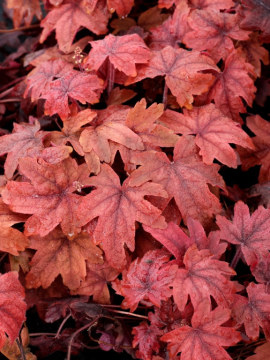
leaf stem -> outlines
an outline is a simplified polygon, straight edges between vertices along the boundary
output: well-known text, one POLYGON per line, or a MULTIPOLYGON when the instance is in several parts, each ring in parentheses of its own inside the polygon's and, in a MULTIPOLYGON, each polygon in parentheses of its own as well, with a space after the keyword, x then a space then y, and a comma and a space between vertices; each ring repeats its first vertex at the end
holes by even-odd
POLYGON ((10 33, 18 31, 29 30, 33 28, 36 28, 40 27, 40 24, 32 24, 34 25, 27 26, 11 29, 2 29, 0 30, 0 34, 3 33, 10 33))
POLYGON ((113 89, 115 78, 115 69, 113 65, 108 59, 107 72, 107 91, 108 97, 113 89))
POLYGON ((238 263, 241 258, 241 248, 239 245, 232 260, 230 266, 231 268, 235 269, 238 263))
POLYGON ((16 338, 16 342, 18 347, 20 351, 22 360, 26 360, 26 359, 23 347, 21 341, 20 342, 18 338, 16 338))
POLYGON ((45 336, 51 336, 55 337, 56 333, 29 333, 29 337, 45 336))
POLYGON ((68 314, 63 320, 61 324, 58 329, 57 334, 56 332, 55 338, 58 338, 63 327, 67 321, 71 316, 71 314, 68 314))
POLYGON ((148 317, 143 315, 135 314, 130 312, 122 311, 118 310, 108 309, 108 311, 116 313, 121 314, 127 315, 140 318, 148 320, 148 317))
POLYGON ((165 81, 165 83, 163 93, 163 98, 164 110, 166 109, 167 103, 168 91, 168 87, 166 83, 165 81))
POLYGON ((70 339, 68 347, 67 356, 66 360, 70 360, 71 358, 71 352, 72 344, 76 336, 81 332, 86 329, 91 327, 97 321, 98 317, 96 317, 89 323, 88 323, 73 333, 70 339))

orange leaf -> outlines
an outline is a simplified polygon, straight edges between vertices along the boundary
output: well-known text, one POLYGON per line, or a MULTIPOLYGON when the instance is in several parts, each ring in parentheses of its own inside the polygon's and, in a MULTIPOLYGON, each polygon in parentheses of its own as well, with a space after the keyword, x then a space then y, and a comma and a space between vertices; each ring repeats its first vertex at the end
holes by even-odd
POLYGON ((85 279, 86 273, 86 259, 91 263, 102 263, 103 261, 101 250, 93 244, 88 233, 83 232, 74 237, 69 238, 63 234, 60 229, 56 229, 45 237, 31 237, 31 241, 30 248, 36 249, 37 251, 30 264, 32 268, 26 277, 26 283, 28 288, 36 288, 40 286, 44 288, 49 287, 58 275, 61 275, 63 279, 63 283, 72 290, 76 289, 80 286, 80 282, 85 279))

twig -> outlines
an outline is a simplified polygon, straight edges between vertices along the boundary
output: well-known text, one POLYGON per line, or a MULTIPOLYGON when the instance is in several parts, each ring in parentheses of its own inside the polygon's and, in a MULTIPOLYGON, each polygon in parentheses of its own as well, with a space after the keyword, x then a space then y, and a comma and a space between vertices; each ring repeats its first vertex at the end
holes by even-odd
POLYGON ((66 360, 70 360, 71 358, 71 352, 72 344, 76 336, 81 332, 86 329, 91 327, 96 322, 99 317, 95 317, 91 322, 78 329, 78 330, 73 333, 70 339, 68 347, 67 356, 66 360))
POLYGON ((127 315, 140 318, 148 320, 148 317, 146 316, 132 313, 118 310, 108 309, 108 311, 121 314, 127 315))
POLYGON ((19 31, 29 30, 33 28, 37 28, 40 27, 40 24, 32 24, 34 25, 24 26, 19 28, 9 29, 0 29, 0 34, 3 33, 10 33, 14 32, 19 31))
POLYGON ((58 338, 62 329, 66 322, 71 316, 71 314, 68 314, 63 320, 61 324, 58 329, 57 334, 56 332, 55 338, 58 338))
POLYGON ((29 337, 45 336, 51 336, 55 337, 56 333, 29 333, 29 337))
POLYGON ((230 267, 234 269, 235 269, 241 257, 241 248, 239 245, 234 256, 231 262, 230 267))

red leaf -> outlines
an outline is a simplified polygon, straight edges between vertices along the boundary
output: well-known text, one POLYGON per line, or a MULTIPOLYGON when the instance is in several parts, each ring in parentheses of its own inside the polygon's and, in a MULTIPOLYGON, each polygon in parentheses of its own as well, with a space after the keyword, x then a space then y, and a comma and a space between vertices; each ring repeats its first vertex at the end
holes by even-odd
POLYGON ((234 0, 159 0, 159 6, 168 8, 172 6, 174 2, 176 5, 186 2, 184 3, 188 2, 188 4, 191 8, 200 9, 204 9, 208 8, 212 9, 212 8, 217 10, 228 9, 233 6, 235 5, 233 1, 234 0))
POLYGON ((165 76, 165 81, 168 87, 176 98, 180 106, 185 106, 189 108, 193 101, 193 95, 200 95, 208 90, 213 81, 213 75, 202 73, 200 71, 212 70, 219 71, 211 58, 203 55, 196 51, 191 52, 183 49, 175 49, 170 46, 168 46, 159 51, 153 51, 151 58, 148 65, 141 65, 138 69, 138 74, 135 79, 131 79, 126 83, 136 82, 148 77, 153 78, 157 76, 165 76))
POLYGON ((107 58, 114 67, 115 68, 129 76, 133 77, 137 75, 136 64, 141 64, 148 63, 150 56, 150 52, 143 40, 136 34, 120 36, 116 36, 109 34, 104 39, 90 42, 92 47, 86 62, 84 66, 92 70, 98 70, 107 58))
POLYGON ((264 284, 265 284, 267 292, 268 293, 270 293, 269 291, 270 279, 270 254, 268 251, 265 255, 261 255, 255 267, 251 268, 252 273, 254 276, 257 282, 264 284))
POLYGON ((108 15, 104 9, 97 5, 92 13, 87 13, 87 10, 83 3, 83 0, 77 1, 69 1, 51 10, 46 17, 42 21, 40 26, 44 28, 40 37, 40 41, 42 44, 54 29, 56 30, 56 37, 60 50, 64 52, 69 52, 73 41, 78 30, 82 26, 99 35, 106 33, 107 29, 108 15))
POLYGON ((241 246, 241 250, 248 265, 254 265, 259 257, 270 250, 270 211, 260 206, 250 217, 248 206, 239 200, 234 207, 234 217, 232 222, 224 217, 217 215, 217 223, 221 231, 221 239, 227 240, 229 242, 241 246))
POLYGON ((182 265, 183 261, 183 257, 188 248, 195 243, 199 249, 206 249, 210 250, 212 255, 213 255, 218 259, 225 251, 227 246, 226 243, 220 243, 220 235, 218 231, 213 231, 209 233, 208 237, 207 237, 203 228, 199 221, 193 220, 192 218, 188 218, 187 223, 190 235, 190 237, 177 225, 172 222, 169 223, 167 229, 152 229, 151 227, 144 225, 143 228, 148 232, 164 246, 174 255, 176 259, 178 264, 182 265))
POLYGON ((158 353, 160 346, 159 337, 164 333, 157 326, 153 324, 149 325, 145 322, 141 322, 139 326, 133 327, 132 333, 134 337, 132 345, 135 348, 138 344, 140 349, 136 351, 137 358, 145 360, 152 360, 152 356, 153 352, 158 353))
POLYGON ((42 13, 39 0, 6 0, 6 5, 8 9, 13 10, 13 23, 15 28, 19 28, 22 23, 23 22, 26 26, 30 25, 34 16, 36 16, 40 21, 42 17, 42 13))
POLYGON ((36 68, 29 73, 26 79, 27 86, 23 96, 31 95, 32 101, 38 100, 46 90, 50 89, 50 85, 54 82, 53 81, 59 78, 64 78, 65 74, 73 69, 73 65, 61 59, 55 59, 47 61, 41 62, 36 68))
POLYGON ((170 161, 166 155, 162 152, 143 152, 134 157, 134 162, 142 165, 139 169, 135 170, 131 175, 130 185, 137 186, 149 180, 151 180, 162 185, 172 199, 173 196, 177 205, 185 221, 190 217, 197 219, 202 223, 206 223, 212 216, 220 211, 220 204, 217 198, 209 190, 207 183, 217 186, 223 187, 223 182, 218 172, 218 166, 214 164, 210 166, 203 164, 199 158, 194 154, 196 151, 189 138, 181 137, 175 147, 174 152, 174 160, 170 161))
POLYGON ((198 250, 195 244, 187 250, 184 259, 185 269, 179 268, 173 284, 173 293, 174 299, 180 311, 183 311, 188 299, 188 294, 190 297, 195 310, 205 297, 211 304, 210 294, 214 298, 218 305, 222 305, 224 307, 228 307, 232 301, 235 288, 233 282, 229 281, 228 277, 236 274, 234 270, 230 268, 228 263, 214 259, 213 256, 209 250, 198 250))
MULTIPOLYGON (((261 44, 258 40, 258 36, 254 35, 249 37, 249 41, 242 41, 238 43, 238 47, 240 48, 242 53, 245 60, 253 65, 257 76, 260 77, 261 75, 261 62, 262 62, 266 65, 270 64, 269 63, 269 53, 261 44)), ((258 95, 258 91, 257 90, 256 96, 258 95)), ((257 88, 259 88, 258 84, 257 83, 257 88)))
POLYGON ((116 279, 120 272, 114 269, 106 263, 102 264, 94 264, 87 262, 87 272, 85 280, 81 282, 80 287, 71 293, 77 295, 82 295, 93 296, 93 300, 95 303, 110 304, 110 294, 108 286, 108 283, 116 279))
POLYGON ((238 295, 235 298, 233 305, 233 315, 236 321, 240 324, 244 323, 246 333, 249 338, 253 340, 257 340, 259 336, 259 328, 262 328, 267 339, 270 340, 270 294, 265 292, 265 286, 261 284, 250 283, 247 288, 248 299, 242 296, 238 295))
POLYGON ((247 117, 247 125, 256 136, 252 138, 253 142, 255 146, 255 150, 246 150, 239 148, 240 155, 243 165, 244 170, 256 165, 261 165, 259 178, 259 182, 262 183, 266 182, 270 180, 270 153, 269 149, 270 139, 270 123, 258 115, 247 117))
MULTIPOLYGON (((85 154, 85 159, 92 172, 97 173, 100 171, 100 162, 104 161, 108 163, 113 161, 110 147, 110 143, 113 142, 121 144, 130 149, 137 150, 143 150, 144 146, 141 138, 125 125, 125 121, 127 116, 128 110, 127 106, 111 106, 106 109, 98 112, 97 118, 90 122, 90 126, 84 129, 80 137, 80 143, 85 154)), ((81 116, 90 117, 93 112, 88 109, 80 112, 81 116)))
POLYGON ((8 153, 4 166, 5 170, 5 175, 11 179, 18 165, 19 159, 27 156, 38 155, 44 147, 42 141, 47 133, 40 130, 40 126, 39 122, 35 119, 35 124, 22 123, 18 124, 14 122, 14 128, 12 134, 2 136, 0 144, 0 155, 8 153))
POLYGON ((259 347, 258 345, 254 351, 257 354, 248 357, 247 360, 268 360, 270 357, 270 343, 268 342, 260 346, 259 347))
POLYGON ((251 75, 256 76, 253 66, 250 64, 245 62, 244 60, 237 51, 233 51, 227 58, 225 62, 225 67, 222 73, 218 74, 217 78, 208 95, 209 100, 214 100, 217 107, 228 117, 241 123, 243 119, 239 116, 239 112, 244 113, 246 111, 241 98, 243 98, 250 107, 255 96, 256 88, 253 81, 250 76, 251 75))
POLYGON ((44 237, 60 223, 64 233, 69 234, 77 233, 80 229, 74 219, 77 212, 77 208, 83 197, 72 193, 79 190, 87 184, 89 171, 84 165, 78 166, 74 159, 69 158, 58 164, 49 164, 40 159, 38 163, 36 159, 26 158, 20 159, 20 172, 31 181, 25 182, 10 181, 2 193, 4 202, 8 204, 13 211, 25 214, 34 214, 25 222, 25 234, 30 235, 38 234, 44 237))
POLYGON ((79 155, 83 156, 84 152, 81 145, 79 141, 80 135, 83 131, 82 126, 89 123, 97 116, 96 112, 89 109, 78 112, 75 109, 76 105, 71 108, 71 115, 64 121, 62 130, 61 132, 57 131, 51 131, 47 137, 47 140, 55 144, 62 146, 68 142, 72 145, 74 149, 79 155))
POLYGON ((189 5, 193 8, 201 10, 204 9, 213 9, 220 10, 229 9, 235 5, 236 4, 232 1, 234 0, 188 0, 189 5))
MULTIPOLYGON (((114 13, 116 11, 118 15, 118 16, 125 17, 128 15, 132 8, 134 4, 134 0, 124 0, 126 1, 120 0, 107 0, 107 7, 110 13, 114 13)), ((86 12, 89 13, 93 12, 98 4, 98 0, 83 0, 83 5, 86 9, 86 12)))
POLYGON ((100 249, 94 245, 90 238, 88 233, 84 232, 72 238, 67 238, 60 229, 56 229, 45 237, 31 237, 31 241, 30 248, 36 249, 37 251, 31 262, 31 269, 26 278, 26 283, 28 288, 36 288, 40 286, 44 288, 48 288, 58 275, 61 274, 64 284, 72 290, 77 289, 80 285, 80 281, 84 280, 86 275, 86 259, 92 263, 103 263, 102 253, 100 249))
POLYGON ((192 134, 196 134, 195 143, 201 149, 199 153, 202 157, 205 164, 211 165, 215 158, 224 164, 230 167, 236 168, 238 164, 235 150, 231 148, 230 143, 238 144, 244 147, 253 149, 254 146, 249 136, 241 129, 239 125, 226 116, 213 104, 209 104, 201 107, 194 108, 190 111, 184 110, 183 114, 170 110, 166 110, 160 121, 176 132, 185 135, 192 134))
POLYGON ((49 89, 47 87, 45 92, 42 93, 42 98, 46 99, 45 106, 45 113, 48 115, 52 115, 58 113, 62 120, 65 120, 68 116, 70 112, 70 109, 68 105, 70 98, 77 100, 84 104, 87 102, 92 104, 99 101, 99 97, 103 89, 103 80, 99 79, 96 75, 92 75, 73 70, 73 71, 66 72, 64 77, 56 80, 51 83, 49 89))
POLYGON ((17 223, 24 222, 27 218, 23 215, 15 214, 10 211, 7 205, 6 206, 3 202, 0 198, 0 230, 1 234, 0 241, 0 251, 7 252, 18 257, 19 253, 18 251, 22 251, 28 246, 29 242, 25 235, 18 230, 11 227, 13 225, 17 223))
POLYGON ((144 230, 148 232, 165 247, 169 251, 174 255, 178 264, 182 265, 183 257, 186 251, 192 244, 191 239, 183 232, 179 226, 172 222, 170 222, 166 229, 153 229, 148 226, 143 226, 144 230))
POLYGON ((181 360, 227 360, 232 359, 223 347, 231 346, 237 344, 242 338, 239 332, 232 328, 226 327, 222 327, 221 325, 230 319, 230 310, 219 306, 214 310, 210 312, 210 304, 206 301, 202 301, 194 313, 192 320, 192 327, 188 326, 180 327, 162 336, 161 340, 171 343, 168 348, 172 350, 171 357, 175 359, 178 352, 181 352, 181 360))
POLYGON ((166 197, 166 193, 159 184, 147 183, 139 187, 131 187, 129 184, 129 179, 125 180, 122 187, 118 176, 108 165, 102 165, 101 171, 97 176, 90 178, 89 184, 98 188, 85 196, 77 212, 80 223, 84 225, 91 220, 99 216, 98 222, 94 232, 94 238, 97 243, 101 243, 108 261, 111 266, 117 269, 122 269, 125 264, 125 257, 124 244, 126 244, 130 251, 134 251, 135 221, 154 227, 162 228, 166 226, 160 210, 144 199, 145 195, 161 196, 166 197))
POLYGON ((146 109, 146 102, 144 98, 139 102, 137 102, 134 108, 130 109, 126 119, 126 125, 132 130, 140 136, 144 143, 147 143, 151 145, 165 147, 171 147, 175 145, 178 139, 178 137, 169 129, 159 124, 158 120, 163 113, 163 104, 158 104, 154 103, 146 109))
POLYGON ((243 6, 243 12, 244 18, 240 25, 245 29, 254 30, 261 30, 262 32, 261 37, 263 41, 269 43, 270 41, 270 15, 269 0, 242 0, 241 2, 243 6))
POLYGON ((176 8, 172 16, 160 25, 156 27, 151 29, 150 42, 150 48, 156 50, 160 50, 165 47, 169 45, 172 47, 177 48, 179 47, 179 43, 182 42, 184 36, 188 29, 188 25, 187 21, 190 9, 185 2, 181 2, 176 8))
POLYGON ((260 204, 264 205, 266 208, 270 209, 270 181, 267 182, 263 184, 258 184, 254 186, 252 190, 252 194, 256 195, 260 195, 261 199, 260 200, 260 204))
POLYGON ((0 328, 0 351, 3 346, 6 339, 5 332, 9 337, 10 341, 13 343, 18 336, 20 329, 22 325, 25 320, 26 304, 24 301, 24 289, 18 279, 18 272, 9 272, 0 276, 0 315, 1 319, 0 328))
POLYGON ((125 17, 129 14, 131 10, 134 5, 134 0, 107 0, 107 4, 108 8, 111 13, 115 11, 116 11, 119 17, 125 17))
POLYGON ((222 58, 225 59, 234 48, 233 40, 248 40, 249 32, 246 31, 239 28, 239 14, 232 14, 212 9, 208 9, 206 10, 194 10, 189 17, 188 22, 192 30, 185 34, 183 41, 187 46, 197 50, 208 50, 212 58, 217 62, 222 58))
POLYGON ((161 300, 167 300, 172 294, 171 286, 178 266, 168 263, 170 257, 162 250, 153 250, 146 253, 142 259, 137 258, 134 262, 132 262, 127 271, 122 273, 122 281, 115 280, 113 287, 117 292, 125 298, 122 304, 122 308, 130 308, 130 312, 134 312, 140 302, 148 306, 154 305, 160 307, 161 300))

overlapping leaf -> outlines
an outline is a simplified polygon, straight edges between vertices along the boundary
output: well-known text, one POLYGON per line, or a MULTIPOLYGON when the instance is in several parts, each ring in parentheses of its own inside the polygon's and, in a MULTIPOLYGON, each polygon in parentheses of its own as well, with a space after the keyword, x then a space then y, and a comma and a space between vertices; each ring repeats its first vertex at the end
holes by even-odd
POLYGON ((241 250, 248 265, 252 265, 256 264, 258 258, 270 250, 270 210, 266 209, 261 206, 250 216, 249 209, 247 205, 240 201, 238 201, 235 206, 234 211, 234 217, 232 222, 224 217, 217 215, 217 223, 221 230, 221 239, 227 240, 229 242, 237 245, 241 247, 241 250))
POLYGON ((212 216, 220 211, 220 204, 216 196, 211 193, 207 184, 223 187, 223 182, 218 172, 218 166, 215 164, 210 166, 202 163, 196 154, 196 150, 190 138, 182 137, 179 140, 174 149, 174 158, 172 162, 163 152, 150 151, 141 153, 134 157, 134 162, 143 165, 132 173, 130 183, 133 187, 144 183, 149 180, 162 185, 172 199, 173 196, 177 205, 185 221, 190 217, 197 219, 203 223, 207 222, 212 216))
POLYGON ((94 233, 94 238, 97 243, 101 243, 108 261, 111 266, 117 269, 122 269, 125 264, 125 254, 124 245, 126 245, 130 251, 134 251, 135 243, 134 239, 135 235, 135 221, 154 227, 162 228, 166 226, 164 219, 161 215, 161 211, 152 205, 151 203, 144 199, 145 195, 161 196, 166 197, 167 195, 160 185, 152 183, 147 183, 138 187, 131 187, 128 179, 121 185, 118 175, 107 165, 102 165, 100 173, 96 176, 91 178, 89 183, 97 188, 88 195, 84 197, 81 204, 77 210, 78 217, 81 225, 85 224, 94 218, 99 217, 94 233))
POLYGON ((26 216, 18 214, 13 213, 9 210, 8 206, 3 203, 2 199, 0 199, 0 230, 1 234, 0 241, 0 251, 7 252, 15 256, 19 255, 19 251, 22 251, 28 246, 29 242, 23 233, 16 229, 12 228, 12 225, 22 222, 26 221, 26 216))
POLYGON ((242 123, 242 120, 239 113, 244 113, 246 110, 241 98, 243 98, 249 106, 251 106, 254 98, 254 93, 256 92, 256 88, 250 75, 255 75, 254 69, 252 65, 244 61, 244 60, 237 51, 233 51, 226 59, 224 69, 222 73, 218 74, 215 82, 211 88, 208 97, 209 100, 214 100, 216 105, 226 116, 242 123))
POLYGON ((242 0, 241 2, 243 6, 243 12, 244 18, 240 24, 242 28, 253 30, 261 30, 262 34, 261 33, 261 38, 266 42, 270 43, 270 8, 268 0, 242 0))
POLYGON ((113 286, 116 291, 124 297, 124 301, 122 303, 122 307, 129 308, 132 312, 136 310, 139 302, 150 305, 153 304, 158 307, 160 307, 161 300, 167 300, 172 294, 171 286, 178 266, 168 263, 170 257, 161 250, 153 250, 146 253, 143 258, 139 260, 138 258, 130 265, 128 270, 123 273, 123 277, 121 281, 117 280, 115 281, 113 286))
POLYGON ((189 108, 193 101, 193 95, 200 95, 208 90, 213 81, 213 75, 202 73, 202 71, 212 70, 218 72, 219 70, 216 66, 211 58, 203 55, 196 51, 191 52, 183 49, 175 49, 170 46, 168 46, 159 51, 153 51, 148 65, 138 67, 138 75, 133 79, 126 83, 139 81, 145 78, 153 78, 159 76, 165 76, 165 81, 168 87, 176 98, 180 106, 185 106, 189 108))
POLYGON ((234 4, 233 0, 159 0, 159 6, 168 8, 172 6, 174 4, 178 5, 182 3, 188 3, 188 4, 191 8, 200 9, 212 8, 218 10, 231 8, 234 4))
POLYGON ((76 289, 80 286, 80 282, 86 278, 86 260, 93 264, 103 263, 102 253, 100 249, 93 244, 88 233, 84 232, 70 238, 63 234, 60 229, 56 229, 46 236, 42 237, 35 236, 31 237, 31 241, 30 248, 37 250, 31 262, 31 269, 26 278, 26 285, 30 288, 36 288, 40 286, 46 288, 50 286, 57 276, 61 274, 64 284, 72 290, 76 289))
POLYGON ((190 236, 187 235, 179 226, 172 222, 168 223, 167 228, 163 229, 152 229, 151 227, 144 225, 143 228, 148 232, 174 255, 176 259, 178 264, 182 265, 184 255, 187 250, 191 245, 196 244, 199 249, 208 249, 215 258, 219 258, 226 250, 226 243, 220 243, 220 233, 217 231, 213 231, 209 233, 208 237, 207 237, 203 228, 199 221, 194 220, 188 217, 187 224, 189 230, 190 236))
POLYGON ((153 352, 159 352, 160 346, 159 337, 164 333, 157 326, 153 324, 149 325, 144 320, 140 325, 133 328, 132 332, 134 336, 134 339, 132 344, 134 348, 139 344, 139 350, 135 352, 137 357, 144 360, 152 360, 153 358, 152 356, 153 352))
POLYGON ((265 292, 265 286, 261 284, 250 283, 247 288, 248 298, 238 295, 237 295, 233 304, 233 315, 238 324, 244 323, 245 329, 247 335, 250 339, 254 340, 258 339, 260 331, 259 332, 260 326, 263 330, 265 335, 268 340, 270 339, 270 294, 265 292))
POLYGON ((150 48, 156 50, 160 50, 165 47, 169 45, 172 47, 178 48, 180 42, 182 42, 184 36, 188 29, 188 25, 187 21, 190 9, 185 2, 181 2, 176 8, 172 16, 170 17, 160 25, 156 27, 151 29, 150 42, 150 48))
POLYGON ((268 66, 269 62, 269 52, 264 48, 259 40, 257 35, 252 35, 254 36, 250 36, 249 41, 244 41, 238 42, 238 47, 240 48, 245 60, 253 65, 257 76, 260 78, 261 74, 262 63, 268 66))
POLYGON ((266 182, 270 180, 270 153, 269 149, 270 139, 270 123, 258 115, 247 117, 247 125, 256 136, 252 139, 255 146, 255 150, 251 151, 252 150, 243 149, 239 148, 240 156, 245 170, 253 166, 257 165, 261 165, 259 178, 259 182, 262 183, 266 182))
POLYGON ((83 3, 83 0, 75 1, 68 0, 62 5, 51 10, 41 22, 41 26, 43 29, 40 39, 41 43, 45 41, 50 34, 55 28, 56 32, 56 38, 58 42, 60 50, 65 52, 69 51, 76 34, 80 27, 84 27, 97 34, 103 34, 107 32, 107 25, 109 14, 102 6, 102 4, 96 6, 93 12, 87 13, 87 10, 83 3))
POLYGON ((23 96, 25 96, 30 94, 32 101, 37 100, 41 97, 44 92, 49 89, 52 82, 57 79, 65 76, 65 74, 73 69, 73 65, 61 59, 54 59, 47 61, 45 61, 40 64, 33 70, 28 74, 26 81, 27 86, 23 96))
MULTIPOLYGON (((117 12, 118 16, 124 17, 128 15, 132 8, 134 4, 134 0, 124 0, 126 1, 120 0, 107 0, 107 7, 110 13, 117 12)), ((93 12, 98 4, 98 0, 83 0, 82 5, 86 8, 86 12, 89 13, 93 12)))
POLYGON ((99 101, 99 97, 103 89, 103 80, 100 79, 95 75, 88 74, 76 71, 72 71, 66 72, 64 77, 56 80, 50 84, 50 87, 42 94, 42 98, 46 99, 45 106, 45 113, 48 115, 52 115, 58 113, 60 117, 64 120, 67 118, 70 112, 69 104, 69 100, 73 99, 77 100, 83 104, 87 102, 92 104, 99 101))
POLYGON ((249 33, 239 27, 239 14, 232 14, 224 12, 220 12, 219 10, 208 9, 206 10, 194 10, 189 17, 188 22, 192 30, 185 34, 183 42, 188 46, 196 50, 208 50, 212 58, 217 62, 222 58, 226 59, 227 55, 234 49, 234 45, 232 39, 239 40, 247 40, 249 33))
POLYGON ((119 274, 119 272, 110 266, 106 262, 103 264, 95 264, 88 262, 87 265, 87 272, 85 280, 81 282, 80 287, 73 292, 73 294, 82 295, 93 296, 93 301, 97 303, 108 304, 110 303, 110 294, 109 290, 108 285, 111 281, 114 281, 119 274))
POLYGON ((193 314, 191 326, 182 326, 162 336, 161 340, 164 341, 169 342, 169 349, 171 349, 171 358, 176 358, 177 353, 181 352, 181 360, 203 360, 207 359, 216 360, 230 360, 232 359, 225 350, 224 347, 235 345, 237 343, 241 340, 241 334, 231 327, 220 326, 230 319, 230 310, 220 306, 211 311, 210 310, 210 306, 208 302, 202 301, 193 314))
MULTIPOLYGON (((134 150, 143 150, 144 146, 141 138, 132 131, 125 123, 128 112, 128 108, 124 106, 111 106, 106 109, 99 112, 98 111, 97 118, 90 122, 90 126, 85 128, 81 134, 79 141, 85 154, 85 159, 92 172, 98 173, 100 169, 100 162, 103 161, 109 163, 112 159, 112 155, 110 145, 110 141, 123 145, 128 148, 134 150)), ((79 116, 91 119, 93 119, 93 111, 88 109, 81 112, 79 116)))
POLYGON ((23 22, 26 26, 30 25, 33 18, 35 15, 39 20, 42 18, 42 14, 39 0, 6 0, 6 2, 7 8, 13 10, 13 23, 15 28, 20 27, 21 23, 23 22))
POLYGON ((198 108, 194 108, 190 111, 184 110, 183 114, 175 112, 171 110, 167 110, 161 118, 161 122, 168 126, 176 132, 186 135, 191 134, 196 134, 195 143, 200 149, 199 153, 202 157, 204 162, 209 165, 212 164, 215 158, 227 166, 236 168, 238 164, 236 153, 229 144, 232 143, 237 144, 252 149, 254 148, 252 141, 249 137, 240 127, 240 126, 227 117, 213 104, 209 104, 198 108))
POLYGON ((80 195, 74 194, 74 192, 79 191, 87 184, 89 172, 85 164, 78 166, 74 159, 69 158, 57 165, 49 164, 41 159, 24 158, 20 160, 20 173, 26 177, 30 181, 24 182, 9 181, 2 194, 4 202, 9 205, 12 210, 19 213, 28 214, 34 214, 28 218, 25 224, 25 233, 29 235, 39 234, 41 236, 45 236, 60 223, 64 233, 71 234, 79 231, 80 227, 76 222, 76 217, 77 209, 82 199, 80 195))
POLYGON ((126 125, 132 130, 139 135, 144 143, 149 144, 156 146, 167 147, 172 147, 177 143, 178 137, 169 129, 158 123, 158 119, 160 118, 163 113, 163 104, 157 104, 155 103, 146 109, 146 103, 145 99, 143 99, 135 105, 132 109, 130 109, 126 119, 126 125))
POLYGON ((262 345, 258 346, 257 346, 255 350, 254 349, 255 355, 250 356, 246 359, 249 360, 268 360, 268 359, 270 356, 270 343, 268 342, 267 342, 262 345))
POLYGON ((211 303, 210 294, 218 304, 224 307, 229 307, 230 303, 232 302, 235 291, 235 286, 229 279, 229 277, 235 275, 235 271, 231 268, 230 268, 228 263, 214 259, 213 256, 209 250, 198 250, 196 245, 192 245, 187 251, 184 257, 185 268, 179 268, 173 284, 173 293, 174 299, 180 311, 182 312, 188 300, 188 294, 195 309, 205 297, 210 305, 211 303))
POLYGON ((0 329, 0 351, 3 346, 6 339, 5 333, 8 335, 11 342, 14 342, 18 336, 21 327, 26 318, 25 316, 26 308, 26 304, 24 301, 24 289, 18 279, 18 273, 14 272, 9 272, 0 276, 0 314, 1 318, 0 329))
POLYGON ((98 114, 94 111, 89 110, 77 112, 77 105, 71 107, 71 113, 69 117, 64 121, 62 131, 53 131, 48 134, 47 139, 48 140, 55 144, 62 146, 69 142, 77 153, 82 156, 85 154, 79 141, 80 136, 83 130, 81 127, 91 122, 98 114))
POLYGON ((86 61, 85 66, 91 70, 98 70, 107 58, 108 58, 110 62, 115 68, 129 76, 133 77, 137 75, 136 64, 141 64, 148 63, 150 56, 150 52, 143 40, 136 34, 120 36, 115 36, 110 34, 102 40, 92 41, 91 44, 92 48, 86 61))
MULTIPOLYGON (((234 0, 188 0, 189 5, 193 8, 198 9, 211 9, 220 10, 229 9, 235 5, 233 1, 234 0)), ((183 0, 185 1, 187 0, 183 0)))
POLYGON ((34 155, 38 155, 44 147, 42 141, 47 133, 40 130, 40 124, 36 119, 34 124, 22 123, 18 124, 14 122, 14 126, 12 134, 6 135, 1 137, 0 148, 0 155, 8 153, 5 163, 4 167, 7 178, 11 178, 13 175, 18 165, 19 158, 34 155))

